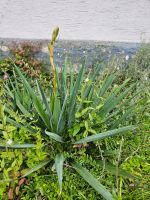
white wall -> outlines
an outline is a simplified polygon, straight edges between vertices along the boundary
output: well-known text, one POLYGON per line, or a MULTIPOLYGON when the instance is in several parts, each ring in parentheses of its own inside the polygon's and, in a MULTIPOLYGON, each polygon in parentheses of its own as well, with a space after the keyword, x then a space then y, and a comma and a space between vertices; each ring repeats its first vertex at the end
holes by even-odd
POLYGON ((107 41, 117 41, 140 42, 142 37, 149 40, 150 38, 150 0, 0 0, 0 37, 17 38, 41 38, 45 39, 50 38, 51 31, 54 26, 59 26, 61 31, 60 34, 60 39, 94 40, 107 41))

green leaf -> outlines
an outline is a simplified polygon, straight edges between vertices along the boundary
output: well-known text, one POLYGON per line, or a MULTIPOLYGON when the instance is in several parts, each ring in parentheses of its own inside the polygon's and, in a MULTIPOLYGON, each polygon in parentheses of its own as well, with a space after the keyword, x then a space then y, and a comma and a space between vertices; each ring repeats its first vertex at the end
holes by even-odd
POLYGON ((26 172, 22 177, 25 177, 29 175, 43 167, 49 163, 51 161, 44 161, 40 163, 31 169, 26 172))
POLYGON ((84 72, 84 65, 83 65, 80 70, 75 83, 70 99, 70 104, 68 110, 69 117, 68 121, 68 125, 70 128, 72 121, 72 120, 75 114, 73 112, 75 106, 76 100, 77 95, 79 91, 81 85, 82 79, 84 72))
POLYGON ((54 101, 53 106, 53 119, 55 127, 53 128, 56 128, 52 131, 56 131, 57 130, 57 126, 59 118, 61 111, 60 98, 57 94, 53 96, 53 103, 54 101))
POLYGON ((56 141, 63 143, 63 138, 60 136, 58 134, 46 131, 45 132, 47 136, 48 134, 48 136, 56 141))
POLYGON ((97 76, 98 76, 101 66, 99 63, 96 67, 96 69, 92 76, 93 77, 88 78, 91 80, 91 83, 88 87, 86 87, 84 94, 82 99, 85 100, 89 95, 93 87, 93 84, 92 83, 95 81, 96 77, 97 76))
POLYGON ((115 120, 114 125, 113 123, 112 129, 116 128, 116 127, 122 123, 122 122, 126 120, 126 118, 130 116, 130 117, 134 114, 133 109, 135 108, 134 104, 132 107, 126 110, 124 114, 121 115, 119 119, 115 120))
POLYGON ((73 70, 73 67, 70 62, 70 74, 69 72, 70 78, 70 94, 72 94, 73 88, 74 78, 74 74, 72 68, 73 70))
POLYGON ((93 108, 92 107, 88 107, 84 109, 79 112, 76 112, 75 116, 76 118, 80 118, 81 117, 87 113, 89 113, 89 110, 93 110, 93 108))
POLYGON ((106 79, 103 84, 98 93, 99 93, 99 97, 102 97, 106 92, 112 84, 115 78, 115 77, 113 74, 108 76, 107 75, 106 79))
POLYGON ((15 93, 15 97, 14 95, 16 102, 16 103, 21 112, 26 116, 30 116, 30 114, 27 110, 21 103, 18 97, 18 95, 16 91, 15 93))
MULTIPOLYGON (((6 117, 6 121, 11 124, 12 124, 17 127, 19 128, 23 127, 24 128, 28 131, 32 131, 30 132, 35 133, 36 131, 36 130, 32 128, 29 124, 30 123, 26 124, 19 123, 12 119, 8 117, 6 117)), ((5 108, 6 111, 8 111, 10 110, 5 108)))
POLYGON ((0 180, 0 183, 13 182, 16 180, 14 179, 8 179, 4 180, 0 180))
MULTIPOLYGON (((110 96, 106 101, 106 102, 102 108, 100 110, 100 112, 99 110, 101 116, 104 116, 105 115, 115 108, 123 99, 124 98, 126 97, 129 92, 130 91, 132 90, 135 85, 136 84, 132 84, 131 87, 130 87, 127 89, 122 93, 121 94, 120 96, 115 97, 116 91, 111 95, 110 96)), ((120 87, 119 88, 120 90, 120 87)))
POLYGON ((61 126, 61 120, 63 119, 63 115, 66 107, 67 101, 67 99, 68 95, 66 94, 63 104, 59 117, 57 127, 57 129, 58 133, 60 129, 61 129, 63 128, 59 126, 61 126))
POLYGON ((7 94, 13 99, 14 99, 14 95, 13 94, 9 88, 6 84, 4 84, 6 91, 7 94))
POLYGON ((41 85, 38 81, 36 81, 38 89, 44 104, 45 104, 46 111, 48 112, 49 119, 52 130, 53 129, 52 118, 52 113, 50 107, 48 103, 45 95, 43 89, 41 85))
POLYGON ((43 107, 43 103, 34 92, 34 91, 28 82, 19 69, 16 65, 14 65, 16 70, 18 74, 21 78, 24 84, 24 85, 28 91, 30 95, 32 98, 33 103, 35 108, 37 111, 39 115, 42 119, 45 124, 48 128, 52 128, 50 126, 50 122, 48 116, 45 112, 44 108, 43 107))
POLYGON ((64 157, 63 153, 59 153, 61 154, 57 154, 55 158, 55 165, 57 173, 59 183, 60 189, 60 193, 62 191, 62 187, 63 173, 63 169, 64 157))
POLYGON ((36 146, 33 144, 20 144, 6 145, 0 144, 0 148, 4 148, 17 149, 31 148, 34 148, 36 146))
MULTIPOLYGON (((114 175, 116 175, 116 169, 117 171, 116 166, 109 162, 105 162, 105 168, 106 170, 114 175)), ((125 170, 120 168, 118 170, 118 175, 123 177, 126 178, 138 178, 134 176, 125 170)), ((98 164, 103 165, 103 161, 97 161, 98 164)))
POLYGON ((134 126, 127 126, 120 128, 104 132, 96 134, 96 135, 89 136, 80 140, 75 142, 74 144, 79 144, 91 142, 103 139, 109 137, 111 137, 118 134, 123 134, 125 132, 134 130, 136 127, 134 126))
POLYGON ((96 179, 87 169, 83 168, 80 164, 76 163, 72 164, 74 168, 82 177, 86 182, 90 185, 100 194, 107 200, 114 200, 114 199, 111 193, 96 179))

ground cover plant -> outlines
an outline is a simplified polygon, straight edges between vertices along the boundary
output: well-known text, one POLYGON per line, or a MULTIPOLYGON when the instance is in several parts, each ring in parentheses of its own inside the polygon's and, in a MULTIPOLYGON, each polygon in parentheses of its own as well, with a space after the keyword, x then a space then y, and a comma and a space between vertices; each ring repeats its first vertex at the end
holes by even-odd
POLYGON ((0 171, 0 195, 2 199, 111 199, 148 199, 148 174, 149 166, 147 157, 149 152, 143 149, 148 147, 148 138, 149 124, 148 120, 149 114, 149 93, 147 82, 142 82, 136 78, 114 69, 109 72, 109 69, 104 72, 100 71, 102 63, 99 63, 91 70, 86 71, 86 67, 83 62, 78 73, 73 71, 72 66, 66 63, 65 67, 60 71, 56 71, 53 60, 53 48, 59 29, 55 29, 49 48, 52 68, 52 72, 49 76, 53 77, 46 86, 42 84, 37 80, 34 81, 21 71, 15 63, 13 66, 13 77, 5 81, 1 89, 0 116, 0 146, 1 150, 0 171))

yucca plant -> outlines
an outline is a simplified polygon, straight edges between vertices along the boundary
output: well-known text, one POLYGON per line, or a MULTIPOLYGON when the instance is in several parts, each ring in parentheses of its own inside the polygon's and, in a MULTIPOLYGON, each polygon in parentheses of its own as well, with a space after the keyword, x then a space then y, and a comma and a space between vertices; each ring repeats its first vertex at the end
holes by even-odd
MULTIPOLYGON (((82 138, 82 127, 79 131, 80 139, 77 141, 77 135, 70 134, 70 130, 79 119, 86 120, 89 118, 89 114, 96 113, 96 115, 100 116, 103 123, 110 121, 113 116, 118 114, 121 110, 121 106, 132 100, 130 98, 126 98, 130 91, 132 91, 134 84, 129 88, 125 89, 128 80, 124 82, 121 86, 119 86, 112 91, 110 91, 112 83, 115 77, 114 75, 109 75, 105 80, 103 84, 99 87, 96 85, 100 66, 98 65, 94 73, 88 76, 88 84, 84 78, 84 66, 82 66, 78 74, 68 74, 66 67, 59 73, 56 72, 57 82, 57 86, 54 94, 53 87, 49 93, 50 94, 45 93, 40 83, 36 80, 37 89, 33 89, 30 84, 19 69, 15 65, 15 70, 21 79, 24 86, 30 96, 34 110, 33 110, 35 117, 38 116, 37 120, 39 121, 38 125, 40 126, 41 130, 45 132, 45 136, 43 135, 45 139, 47 134, 54 142, 54 150, 56 148, 55 166, 57 173, 60 186, 60 191, 62 190, 63 168, 68 163, 98 192, 106 199, 113 199, 113 197, 108 190, 105 189, 95 178, 92 174, 79 163, 78 163, 73 159, 65 156, 70 150, 71 156, 75 149, 79 145, 84 145, 88 143, 94 143, 102 139, 136 129, 132 126, 119 127, 124 119, 130 114, 130 108, 118 119, 112 123, 109 130, 105 129, 99 133, 89 132, 87 136, 82 138), (57 147, 56 142, 61 144, 57 147)), ((51 160, 44 161, 34 168, 28 171, 24 176, 26 176, 51 162, 51 160)), ((26 113, 26 109, 21 102, 17 101, 18 107, 22 113, 26 113)), ((34 144, 25 144, 25 147, 34 147, 34 144)), ((20 148, 22 148, 21 144, 20 148)))
MULTIPOLYGON (((108 75, 102 83, 99 81, 101 65, 99 63, 91 73, 85 74, 85 63, 80 68, 79 72, 75 73, 73 70, 69 71, 66 65, 59 73, 55 68, 53 71, 56 82, 54 81, 52 86, 50 86, 49 91, 45 92, 42 86, 38 80, 36 80, 36 88, 33 88, 30 83, 25 77, 18 67, 14 65, 15 70, 22 82, 26 91, 29 96, 32 103, 32 109, 28 111, 21 101, 15 101, 18 108, 23 114, 32 113, 35 118, 35 125, 40 127, 43 138, 47 143, 48 137, 53 147, 55 156, 54 160, 49 157, 41 163, 36 166, 23 175, 23 177, 27 176, 41 168, 47 165, 54 165, 56 170, 61 193, 62 189, 63 173, 63 168, 65 167, 73 169, 80 174, 83 179, 87 182, 99 193, 106 199, 109 200, 114 199, 113 195, 91 174, 89 170, 83 167, 82 164, 77 162, 78 147, 86 148, 86 144, 94 144, 96 149, 96 143, 103 139, 117 135, 121 135, 129 131, 133 131, 136 127, 132 125, 128 126, 121 126, 124 124, 124 120, 131 114, 131 106, 122 114, 122 107, 133 100, 127 96, 133 90, 135 83, 126 89, 126 86, 129 80, 127 80, 121 85, 114 88, 113 83, 116 75, 108 75), (87 124, 81 126, 75 134, 72 130, 73 130, 75 124, 80 123, 80 120, 87 122, 90 118, 92 129, 83 134, 87 128, 87 124), (119 116, 116 121, 112 121, 114 116, 119 116), (98 122, 95 120, 94 116, 101 118, 98 122), (101 126, 102 123, 105 126, 101 126)), ((24 144, 25 149, 29 147, 34 148, 34 144, 24 144)), ((15 124, 19 127, 20 125, 8 117, 8 121, 15 124)), ((86 150, 86 154, 90 154, 90 151, 86 150)), ((13 91, 8 92, 13 96, 13 91)), ((16 92, 19 93, 19 87, 16 92)), ((20 146, 17 143, 17 149, 20 146)), ((22 144, 20 148, 23 148, 22 144)), ((13 146, 9 147, 13 149, 13 146)))

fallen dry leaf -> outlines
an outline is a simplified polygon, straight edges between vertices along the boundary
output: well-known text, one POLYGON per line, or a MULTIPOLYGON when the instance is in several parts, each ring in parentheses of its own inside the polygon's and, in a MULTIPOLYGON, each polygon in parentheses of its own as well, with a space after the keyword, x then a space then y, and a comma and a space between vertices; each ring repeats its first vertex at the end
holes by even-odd
POLYGON ((8 198, 9 200, 13 200, 13 189, 11 187, 8 192, 8 198))
POLYGON ((20 187, 18 185, 15 190, 17 197, 19 195, 19 191, 20 187))

